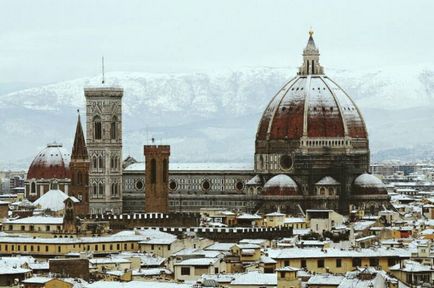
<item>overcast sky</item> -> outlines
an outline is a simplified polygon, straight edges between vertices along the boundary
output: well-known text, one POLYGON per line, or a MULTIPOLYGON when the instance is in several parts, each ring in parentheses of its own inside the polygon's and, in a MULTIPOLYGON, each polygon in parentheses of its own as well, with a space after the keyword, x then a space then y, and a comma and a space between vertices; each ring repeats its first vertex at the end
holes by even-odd
POLYGON ((312 26, 315 32, 314 37, 322 55, 321 62, 326 67, 351 69, 372 68, 395 65, 434 64, 434 58, 434 1, 345 1, 288 1, 251 1, 224 0, 212 1, 199 0, 147 1, 107 1, 78 1, 0 0, 0 82, 52 82, 99 74, 101 54, 105 56, 107 71, 178 72, 246 67, 251 66, 298 66, 301 61, 301 50, 306 45, 308 29, 312 26))

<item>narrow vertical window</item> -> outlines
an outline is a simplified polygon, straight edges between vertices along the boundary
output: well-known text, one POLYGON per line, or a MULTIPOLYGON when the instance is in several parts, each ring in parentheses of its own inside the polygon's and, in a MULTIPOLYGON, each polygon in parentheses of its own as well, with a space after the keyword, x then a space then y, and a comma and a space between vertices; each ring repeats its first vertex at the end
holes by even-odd
POLYGON ((103 158, 101 155, 99 158, 99 169, 104 169, 104 163, 103 158))
POLYGON ((157 172, 156 161, 157 160, 153 159, 151 161, 151 183, 154 184, 156 183, 157 172))
POLYGON ((95 116, 93 120, 94 124, 94 138, 96 139, 100 139, 102 138, 102 134, 101 119, 99 116, 95 116))
POLYGON ((111 126, 111 130, 110 128, 111 134, 110 132, 111 136, 111 139, 116 139, 116 135, 117 135, 116 131, 117 125, 116 126, 117 121, 117 117, 115 115, 112 119, 111 126))
POLYGON ((104 186, 101 182, 99 185, 99 195, 103 195, 104 193, 104 186))
POLYGON ((314 71, 314 66, 315 68, 314 64, 314 60, 312 60, 312 69, 311 67, 312 71, 312 74, 316 73, 314 71))

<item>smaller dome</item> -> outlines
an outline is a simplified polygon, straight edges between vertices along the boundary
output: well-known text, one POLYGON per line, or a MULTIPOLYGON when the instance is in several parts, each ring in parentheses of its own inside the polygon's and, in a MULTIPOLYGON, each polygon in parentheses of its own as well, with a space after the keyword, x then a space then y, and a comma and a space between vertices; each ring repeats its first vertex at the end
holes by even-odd
POLYGON ((70 160, 70 154, 62 146, 62 144, 55 143, 51 144, 48 144, 47 147, 38 153, 32 162, 28 170, 27 179, 61 179, 70 178, 69 164, 70 160))
POLYGON ((292 178, 287 175, 283 174, 280 174, 273 177, 269 180, 268 180, 264 186, 263 195, 281 195, 285 196, 298 195, 298 187, 296 183, 292 178))
POLYGON ((383 182, 372 174, 365 173, 360 175, 354 180, 354 185, 353 194, 357 195, 382 194, 387 194, 387 191, 385 186, 383 182))
POLYGON ((323 186, 336 186, 341 184, 333 178, 329 176, 325 176, 319 181, 314 185, 323 186))

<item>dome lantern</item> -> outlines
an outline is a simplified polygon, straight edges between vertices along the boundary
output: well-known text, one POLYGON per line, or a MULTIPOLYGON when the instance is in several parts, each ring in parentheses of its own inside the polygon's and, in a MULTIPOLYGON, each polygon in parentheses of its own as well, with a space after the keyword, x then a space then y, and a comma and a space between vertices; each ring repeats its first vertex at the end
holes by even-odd
POLYGON ((319 63, 319 57, 320 55, 319 50, 316 46, 313 37, 313 32, 312 28, 309 32, 309 38, 306 46, 304 50, 303 51, 303 63, 299 70, 298 74, 301 75, 320 75, 324 74, 323 68, 319 63))

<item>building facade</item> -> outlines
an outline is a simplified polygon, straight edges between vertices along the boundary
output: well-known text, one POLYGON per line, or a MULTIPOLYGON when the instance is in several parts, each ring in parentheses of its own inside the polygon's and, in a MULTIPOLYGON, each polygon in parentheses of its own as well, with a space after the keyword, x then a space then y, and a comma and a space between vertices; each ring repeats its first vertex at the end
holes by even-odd
MULTIPOLYGON (((207 167, 207 165, 185 164, 188 169, 177 169, 184 164, 171 165, 169 171, 169 210, 174 211, 198 211, 202 208, 215 207, 246 210, 252 212, 260 210, 266 212, 279 210, 289 213, 296 213, 306 209, 332 209, 348 215, 350 208, 367 210, 373 213, 389 203, 389 197, 384 185, 379 179, 368 173, 370 156, 368 133, 361 113, 352 99, 338 84, 324 74, 324 70, 319 61, 319 51, 313 39, 313 32, 310 32, 308 42, 303 52, 303 62, 297 75, 284 85, 270 101, 259 122, 255 144, 254 166, 233 170, 230 164, 207 167)), ((136 212, 144 198, 144 165, 139 163, 131 164, 131 157, 129 163, 124 170, 124 211, 136 212)))
POLYGON ((89 179, 89 195, 90 213, 94 214, 108 212, 117 214, 122 212, 122 167, 121 163, 122 159, 122 105, 123 89, 115 87, 98 87, 94 88, 86 88, 84 91, 86 100, 87 132, 87 145, 90 162, 89 179))

